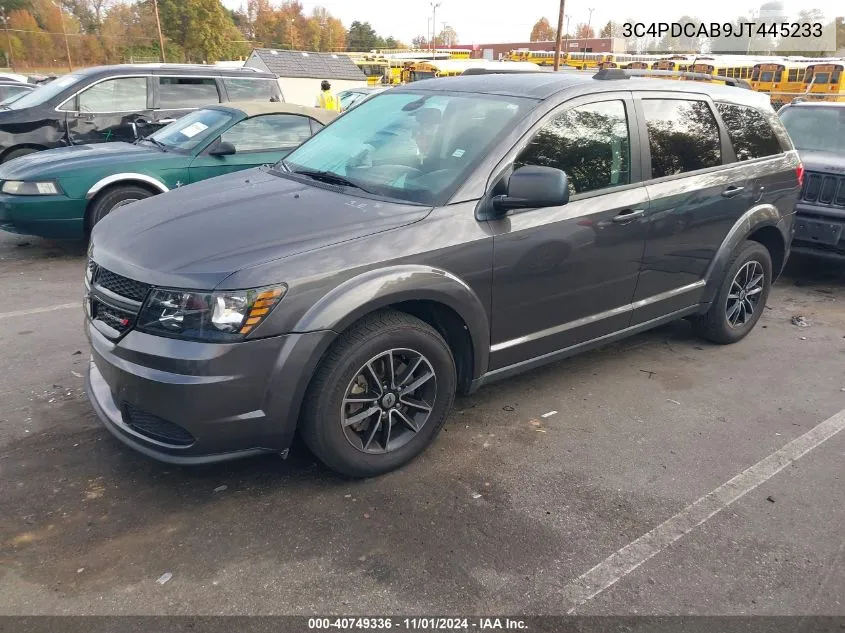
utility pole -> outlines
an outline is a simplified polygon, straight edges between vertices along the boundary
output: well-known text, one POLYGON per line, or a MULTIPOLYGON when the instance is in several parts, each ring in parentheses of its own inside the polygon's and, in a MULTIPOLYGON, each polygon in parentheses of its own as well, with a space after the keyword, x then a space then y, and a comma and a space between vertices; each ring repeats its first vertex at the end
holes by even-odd
POLYGON ((64 39, 65 43, 68 66, 69 71, 72 72, 73 70, 70 50, 67 32, 66 31, 63 18, 63 13, 60 4, 56 1, 55 4, 59 13, 60 23, 61 29, 64 39))
POLYGON ((161 62, 165 64, 166 60, 164 42, 162 34, 158 6, 158 0, 153 0, 153 3, 157 27, 159 41, 160 47, 160 52, 161 62))
POLYGON ((563 33, 563 24, 565 9, 565 0, 560 0, 555 49, 554 64, 554 71, 558 71, 560 67, 561 46, 563 33))
POLYGON ((432 1, 430 4, 432 8, 432 50, 431 50, 433 58, 436 50, 436 9, 441 6, 441 2, 436 3, 432 1))
POLYGON ((7 43, 8 49, 7 56, 7 60, 12 71, 15 71, 14 63, 12 55, 12 45, 10 36, 8 28, 8 18, 5 13, 5 9, 0 6, 0 19, 2 19, 6 36, 7 43))

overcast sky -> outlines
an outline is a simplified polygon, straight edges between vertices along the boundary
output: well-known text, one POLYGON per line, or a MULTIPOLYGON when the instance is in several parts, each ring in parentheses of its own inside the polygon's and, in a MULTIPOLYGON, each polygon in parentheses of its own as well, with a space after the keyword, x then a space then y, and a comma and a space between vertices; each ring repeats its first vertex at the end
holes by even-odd
MULTIPOLYGON (((555 27, 559 3, 555 0, 442 0, 436 14, 438 33, 444 21, 458 32, 460 44, 527 41, 532 27, 536 20, 545 15, 555 27)), ((317 6, 322 6, 341 19, 347 27, 354 20, 369 21, 381 36, 391 35, 408 44, 414 36, 425 34, 432 14, 430 2, 426 0, 328 0, 323 2, 303 2, 307 14, 317 6)), ((570 31, 574 31, 576 24, 588 21, 590 8, 595 7, 590 24, 597 30, 609 20, 623 21, 634 16, 640 22, 671 21, 681 16, 667 13, 667 7, 679 7, 684 5, 669 4, 655 0, 633 3, 629 0, 567 0, 565 13, 570 15, 570 31)), ((760 7, 760 1, 708 0, 701 3, 689 3, 687 12, 703 20, 726 21, 760 7)), ((828 18, 845 13, 842 0, 784 0, 786 14, 793 14, 802 9, 819 8, 828 18)), ((246 4, 246 0, 222 0, 225 5, 234 10, 246 4)))

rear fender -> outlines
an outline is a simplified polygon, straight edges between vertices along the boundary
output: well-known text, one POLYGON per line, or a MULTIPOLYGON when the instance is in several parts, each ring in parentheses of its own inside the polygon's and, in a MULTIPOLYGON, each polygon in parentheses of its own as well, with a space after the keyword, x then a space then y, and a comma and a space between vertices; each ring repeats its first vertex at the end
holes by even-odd
POLYGON ((706 281, 705 290, 701 300, 703 312, 710 305, 717 295, 726 270, 732 256, 739 246, 755 231, 765 226, 778 226, 782 216, 779 210, 773 204, 761 204, 753 207, 740 217, 730 230, 720 246, 705 276, 706 281))

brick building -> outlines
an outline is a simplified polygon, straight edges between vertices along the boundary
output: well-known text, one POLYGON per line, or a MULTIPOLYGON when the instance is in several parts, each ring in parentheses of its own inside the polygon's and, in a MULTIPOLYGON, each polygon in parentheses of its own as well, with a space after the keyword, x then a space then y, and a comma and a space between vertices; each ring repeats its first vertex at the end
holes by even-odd
MULTIPOLYGON (((555 49, 555 41, 540 41, 538 42, 517 42, 462 45, 456 45, 451 48, 470 50, 472 58, 484 58, 495 60, 503 58, 509 51, 521 49, 540 51, 550 51, 555 49)), ((570 38, 562 42, 562 52, 590 52, 625 53, 625 40, 621 38, 590 38, 586 39, 570 38)))

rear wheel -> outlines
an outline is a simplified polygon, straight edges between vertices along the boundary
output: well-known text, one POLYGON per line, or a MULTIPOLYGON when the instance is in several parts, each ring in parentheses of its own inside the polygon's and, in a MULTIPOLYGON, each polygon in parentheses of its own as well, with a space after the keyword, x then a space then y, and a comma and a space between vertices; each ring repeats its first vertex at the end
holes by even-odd
POLYGON ((137 186, 129 185, 115 187, 108 190, 99 195, 93 202, 89 208, 87 219, 87 227, 89 231, 101 220, 113 210, 139 200, 144 199, 153 195, 149 190, 137 186))
POLYGON ((759 319, 765 307, 772 280, 772 265, 770 253, 761 243, 747 240, 736 252, 728 266, 719 291, 708 312, 695 319, 694 323, 697 333, 704 338, 716 343, 727 344, 738 341, 746 336, 753 328, 759 319))
POLYGON ((336 341, 318 368, 306 398, 301 433, 306 445, 329 467, 347 476, 366 477, 381 474, 402 466, 422 452, 434 439, 443 425, 454 398, 456 387, 456 372, 453 357, 445 341, 431 326, 412 316, 394 311, 383 311, 369 316, 348 330, 336 341))

